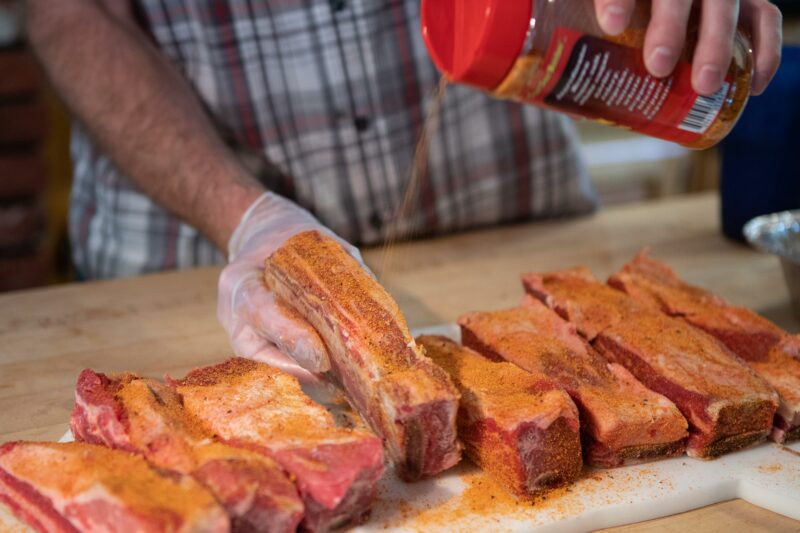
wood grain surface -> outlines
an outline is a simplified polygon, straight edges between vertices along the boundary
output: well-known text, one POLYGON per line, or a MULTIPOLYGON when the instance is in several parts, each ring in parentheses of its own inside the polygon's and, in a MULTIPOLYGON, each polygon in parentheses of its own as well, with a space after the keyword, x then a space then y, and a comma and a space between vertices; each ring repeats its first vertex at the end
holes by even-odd
MULTIPOLYGON (((685 280, 708 288, 738 304, 749 306, 791 331, 798 331, 798 323, 792 318, 788 296, 777 259, 723 239, 718 227, 718 202, 715 195, 704 194, 599 211, 595 216, 502 227, 398 245, 382 273, 383 253, 381 249, 365 250, 364 257, 402 307, 412 328, 452 321, 464 311, 496 309, 517 304, 522 294, 518 276, 520 272, 588 265, 598 276, 607 276, 647 244, 654 256, 671 264, 685 280)), ((75 379, 82 368, 91 367, 106 372, 133 370, 148 376, 181 375, 193 367, 218 361, 231 354, 226 336, 215 319, 217 267, 116 280, 72 285, 0 295, 0 442, 16 439, 57 439, 66 431, 75 379)), ((615 529, 619 531, 800 531, 800 524, 737 499, 672 517, 615 529)))

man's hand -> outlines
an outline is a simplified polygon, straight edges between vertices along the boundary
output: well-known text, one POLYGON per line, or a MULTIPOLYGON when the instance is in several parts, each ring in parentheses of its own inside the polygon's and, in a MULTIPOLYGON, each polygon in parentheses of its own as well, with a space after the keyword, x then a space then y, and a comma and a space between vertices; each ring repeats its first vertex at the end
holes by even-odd
MULTIPOLYGON (((288 238, 301 231, 318 230, 331 234, 309 213, 285 199, 265 191, 224 144, 188 83, 137 26, 128 2, 113 0, 28 0, 28 35, 50 78, 73 113, 83 123, 116 165, 148 196, 198 228, 222 249, 228 246, 230 261, 219 281, 218 317, 229 335, 236 354, 265 361, 313 381, 315 373, 327 371, 329 364, 325 347, 315 330, 288 307, 278 302, 262 283, 263 261, 288 238)), ((358 250, 342 243, 359 260, 358 250)))
POLYGON ((315 374, 329 370, 330 364, 325 345, 313 327, 291 308, 275 298, 263 283, 264 260, 295 234, 312 230, 320 231, 338 240, 353 257, 363 264, 358 250, 342 240, 320 224, 310 213, 282 197, 269 192, 264 194, 248 209, 229 241, 229 263, 220 276, 218 291, 218 318, 230 337, 235 353, 240 356, 265 362, 287 371, 306 382, 316 382, 315 374))
MULTIPOLYGON (((711 94, 720 88, 731 60, 734 35, 738 21, 751 34, 754 53, 754 75, 751 93, 755 95, 762 93, 777 70, 780 61, 781 47, 782 16, 779 10, 767 0, 701 0, 699 40, 693 56, 692 85, 696 92, 705 95, 711 94)), ((645 39, 644 52, 645 63, 652 76, 663 77, 671 73, 679 58, 684 44, 689 16, 693 0, 652 0, 652 14, 645 39)), ((626 29, 634 8, 635 0, 594 0, 598 21, 603 31, 611 35, 617 35, 626 29)))

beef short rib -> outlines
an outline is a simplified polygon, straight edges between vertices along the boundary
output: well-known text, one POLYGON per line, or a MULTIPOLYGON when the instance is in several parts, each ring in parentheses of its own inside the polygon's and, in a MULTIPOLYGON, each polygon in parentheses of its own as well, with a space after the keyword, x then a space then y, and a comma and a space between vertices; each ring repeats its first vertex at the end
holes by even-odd
POLYGON ((667 316, 647 305, 641 304, 623 293, 594 279, 586 269, 549 274, 525 274, 522 281, 529 292, 575 323, 578 331, 593 341, 593 346, 610 361, 622 365, 647 387, 669 398, 680 410, 691 426, 686 452, 692 457, 709 458, 750 445, 763 439, 769 432, 778 403, 777 393, 737 356, 712 337, 680 320, 667 316))
POLYGON ((771 438, 779 442, 800 438, 800 337, 788 333, 773 323, 749 309, 732 305, 719 296, 681 280, 669 266, 650 257, 646 251, 642 251, 619 271, 609 278, 609 284, 626 293, 636 300, 650 304, 671 316, 679 317, 715 337, 743 359, 780 394, 780 406, 775 417, 771 438))
POLYGON ((273 460, 263 455, 213 441, 211 433, 205 430, 201 423, 183 409, 181 397, 171 388, 155 380, 143 379, 131 373, 108 376, 86 369, 79 377, 76 389, 76 402, 71 419, 71 429, 76 440, 97 444, 141 454, 158 468, 192 476, 209 490, 226 509, 231 519, 232 530, 246 532, 294 532, 303 516, 303 505, 293 484, 273 460))
POLYGON ((459 435, 465 445, 467 456, 510 491, 520 497, 534 496, 546 490, 572 482, 579 476, 582 465, 578 413, 571 399, 548 380, 540 379, 508 363, 489 361, 475 352, 444 337, 422 336, 417 340, 432 360, 446 370, 461 393, 458 427, 459 435))
POLYGON ((466 314, 459 318, 463 342, 488 357, 508 361, 536 375, 543 376, 562 388, 572 397, 581 413, 585 459, 589 465, 602 467, 614 467, 683 454, 687 435, 687 423, 675 405, 666 398, 646 388, 623 367, 607 361, 579 336, 572 326, 539 301, 529 297, 523 307, 491 312, 466 314))
POLYGON ((424 356, 409 333, 404 317, 393 299, 336 241, 317 232, 305 232, 291 238, 266 261, 265 282, 276 294, 295 308, 320 333, 329 351, 332 377, 345 389, 351 403, 383 441, 388 454, 400 476, 408 481, 433 475, 456 464, 460 458, 460 446, 456 437, 457 392, 445 373, 424 356))
POLYGON ((0 502, 5 503, 18 518, 41 533, 143 532, 154 533, 167 531, 179 533, 223 533, 229 531, 229 518, 209 492, 189 476, 164 475, 148 464, 141 456, 85 443, 10 442, 0 446, 0 502))
POLYGON ((323 531, 360 523, 367 518, 383 468, 383 453, 380 440, 366 430, 338 427, 328 411, 305 395, 295 377, 267 365, 239 358, 234 358, 218 365, 193 370, 182 380, 169 380, 183 399, 184 408, 202 422, 205 428, 225 443, 262 453, 272 458, 293 476, 305 506, 305 517, 302 524, 308 530, 323 531))
POLYGON ((570 269, 542 274, 535 273, 522 275, 522 281, 526 292, 544 303, 574 325, 579 333, 590 342, 602 331, 625 320, 647 308, 616 290, 599 282, 585 266, 570 269))

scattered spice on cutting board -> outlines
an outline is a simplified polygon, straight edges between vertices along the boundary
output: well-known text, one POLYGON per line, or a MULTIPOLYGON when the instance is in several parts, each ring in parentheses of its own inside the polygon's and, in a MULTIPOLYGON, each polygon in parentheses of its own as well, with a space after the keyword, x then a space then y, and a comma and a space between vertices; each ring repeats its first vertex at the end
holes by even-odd
POLYGON ((463 489, 449 497, 427 497, 424 489, 417 495, 415 489, 406 500, 387 494, 379 497, 373 512, 373 519, 383 523, 386 529, 401 527, 419 531, 446 530, 452 532, 482 530, 502 531, 501 523, 509 521, 511 528, 516 523, 523 522, 532 526, 548 522, 552 519, 561 520, 575 516, 594 506, 619 504, 624 503, 627 494, 639 487, 658 487, 653 496, 655 501, 667 492, 674 490, 671 481, 661 478, 657 470, 642 466, 621 470, 585 469, 580 479, 574 484, 551 491, 531 499, 519 499, 506 492, 497 482, 466 460, 455 473, 463 485, 463 489))

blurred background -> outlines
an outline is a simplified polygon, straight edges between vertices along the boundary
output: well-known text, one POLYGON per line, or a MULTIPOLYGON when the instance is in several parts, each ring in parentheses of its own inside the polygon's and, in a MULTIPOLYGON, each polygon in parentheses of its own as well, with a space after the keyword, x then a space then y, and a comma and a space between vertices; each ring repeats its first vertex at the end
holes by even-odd
POLYGON ((47 84, 24 40, 23 1, 0 0, 0 291, 25 288, 65 281, 72 279, 66 230, 66 216, 69 197, 71 166, 69 155, 69 117, 47 84))
MULTIPOLYGON (((800 166, 795 162, 800 152, 800 135, 795 135, 800 116, 786 112, 785 105, 800 106, 790 95, 800 94, 800 48, 794 48, 791 61, 784 61, 779 74, 781 82, 770 88, 767 97, 752 100, 734 131, 720 146, 704 151, 690 151, 677 145, 589 122, 579 122, 578 127, 595 185, 604 206, 615 205, 721 188, 726 211, 724 215, 726 234, 738 239, 742 223, 752 216, 773 210, 800 208, 800 166), (759 172, 758 180, 774 180, 774 185, 762 183, 761 189, 770 193, 769 197, 757 198, 741 184, 753 179, 753 172, 759 172), (741 147, 754 147, 759 144, 760 159, 741 147), (762 160, 772 161, 777 171, 764 169, 762 160), (774 153, 782 154, 780 161, 775 159, 774 153)), ((0 0, 0 292, 73 280, 66 226, 71 170, 69 155, 69 117, 38 68, 25 40, 23 2, 19 0, 0 0)), ((784 37, 786 45, 800 45, 800 0, 776 2, 784 13, 785 30, 784 37)))

